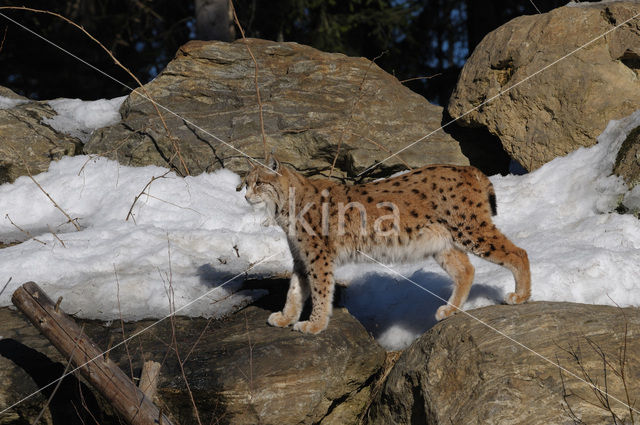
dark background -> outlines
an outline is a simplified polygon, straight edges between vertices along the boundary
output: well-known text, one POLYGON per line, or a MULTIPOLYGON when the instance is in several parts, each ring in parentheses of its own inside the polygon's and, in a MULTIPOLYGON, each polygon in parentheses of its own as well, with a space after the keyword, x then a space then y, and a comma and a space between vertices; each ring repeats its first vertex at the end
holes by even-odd
MULTIPOLYGON (((446 104, 460 71, 470 53, 486 34, 512 18, 525 14, 544 12, 566 4, 567 0, 256 0, 235 0, 234 5, 247 36, 282 41, 294 41, 310 45, 322 50, 372 59, 381 55, 375 62, 401 80, 422 77, 432 78, 406 82, 407 86, 437 104, 446 104)), ((81 25, 101 42, 144 83, 159 73, 171 59, 179 47, 191 39, 197 39, 194 1, 168 0, 51 0, 19 1, 5 0, 2 5, 25 6, 59 13, 81 25)), ((92 69, 0 16, 0 41, 4 38, 0 58, 0 84, 32 99, 50 99, 58 97, 90 99, 109 98, 128 94, 129 90, 92 69)), ((4 14, 26 26, 131 87, 137 86, 131 77, 115 66, 109 56, 76 28, 55 17, 24 11, 0 10, 4 14)))

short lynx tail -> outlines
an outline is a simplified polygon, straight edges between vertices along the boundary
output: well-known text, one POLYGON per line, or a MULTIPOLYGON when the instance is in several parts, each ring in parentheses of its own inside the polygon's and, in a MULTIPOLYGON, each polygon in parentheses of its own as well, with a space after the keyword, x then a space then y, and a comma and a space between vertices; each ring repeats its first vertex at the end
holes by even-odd
POLYGON ((489 192, 488 199, 490 204, 492 217, 497 215, 497 208, 496 197, 492 185, 490 185, 489 188, 489 192))
POLYGON ((475 170, 476 177, 479 181, 484 187, 484 189, 488 195, 488 201, 490 205, 492 217, 497 215, 497 204, 496 197, 493 185, 487 176, 479 170, 475 170))

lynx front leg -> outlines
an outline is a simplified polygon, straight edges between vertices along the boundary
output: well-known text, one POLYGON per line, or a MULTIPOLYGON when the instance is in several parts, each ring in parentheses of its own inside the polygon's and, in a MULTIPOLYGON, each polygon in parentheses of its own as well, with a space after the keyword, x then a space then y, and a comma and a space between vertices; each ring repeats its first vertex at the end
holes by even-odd
POLYGON ((285 306, 281 312, 276 312, 270 315, 267 321, 270 325, 278 327, 285 327, 298 321, 305 302, 309 295, 309 286, 306 279, 300 277, 299 272, 294 271, 290 281, 290 285, 288 291, 285 306))
POLYGON ((310 282, 312 305, 312 311, 309 320, 296 323, 292 329, 305 333, 317 334, 327 328, 332 311, 332 307, 334 288, 335 284, 332 271, 324 267, 313 267, 311 273, 310 282))

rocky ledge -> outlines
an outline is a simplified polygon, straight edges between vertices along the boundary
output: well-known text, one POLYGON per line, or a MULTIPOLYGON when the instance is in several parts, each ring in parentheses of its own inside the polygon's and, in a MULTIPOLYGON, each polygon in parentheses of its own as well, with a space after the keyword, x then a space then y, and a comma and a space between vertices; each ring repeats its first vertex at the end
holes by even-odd
POLYGON ((367 414, 368 424, 576 424, 630 423, 631 411, 625 404, 638 407, 640 399, 640 309, 566 303, 536 302, 517 306, 498 305, 469 311, 473 318, 464 314, 458 314, 440 323, 426 333, 405 351, 393 368, 367 414))
MULTIPOLYGON (((197 404, 201 423, 240 424, 341 424, 356 423, 369 401, 372 386, 385 360, 385 352, 344 308, 336 308, 328 330, 317 336, 305 335, 291 330, 269 327, 266 322, 268 315, 284 302, 285 282, 279 282, 276 293, 224 320, 217 321, 195 318, 177 317, 174 322, 178 351, 183 362, 186 380, 197 404)), ((17 311, 3 307, 0 311, 0 408, 4 409, 62 375, 66 362, 44 337, 17 311)), ((138 378, 144 360, 154 360, 162 364, 156 402, 180 424, 197 424, 192 406, 172 343, 171 320, 165 320, 130 341, 126 350, 123 344, 108 354, 126 373, 138 378)), ((80 378, 72 376, 63 381, 45 414, 44 423, 53 425, 91 423, 93 414, 101 425, 119 423, 109 406, 80 378)), ((119 321, 110 322, 78 321, 84 324, 85 331, 103 350, 121 342, 123 333, 129 336, 149 326, 154 321, 125 322, 123 331, 119 321)), ((37 396, 0 415, 0 425, 31 423, 53 391, 52 386, 37 396)))

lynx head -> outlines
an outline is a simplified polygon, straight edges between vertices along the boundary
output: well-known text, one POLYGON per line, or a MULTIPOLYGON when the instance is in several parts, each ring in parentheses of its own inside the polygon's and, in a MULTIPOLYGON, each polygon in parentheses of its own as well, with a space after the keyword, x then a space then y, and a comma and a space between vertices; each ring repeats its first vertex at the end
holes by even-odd
POLYGON ((272 213, 277 214, 286 201, 288 195, 287 190, 286 178, 282 173, 284 170, 276 159, 271 154, 264 163, 268 166, 252 164, 252 168, 245 178, 246 190, 245 198, 251 204, 265 203, 272 213))

